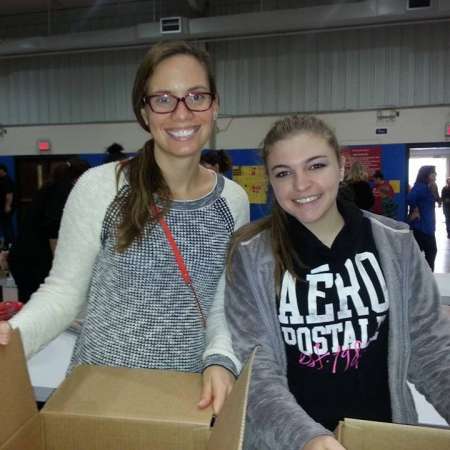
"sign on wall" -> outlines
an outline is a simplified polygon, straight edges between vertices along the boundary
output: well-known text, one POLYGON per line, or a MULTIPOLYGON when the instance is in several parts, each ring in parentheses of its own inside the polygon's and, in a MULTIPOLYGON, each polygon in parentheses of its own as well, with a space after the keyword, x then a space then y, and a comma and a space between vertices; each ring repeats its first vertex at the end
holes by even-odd
POLYGON ((267 204, 267 178, 265 172, 264 166, 260 165, 254 166, 247 166, 242 165, 238 166, 233 166, 232 174, 232 178, 246 190, 251 204, 267 204))
POLYGON ((353 163, 356 161, 360 162, 366 169, 370 178, 376 170, 381 170, 381 157, 382 153, 381 146, 372 146, 370 147, 359 147, 343 148, 341 153, 345 158, 345 171, 347 172, 353 163))

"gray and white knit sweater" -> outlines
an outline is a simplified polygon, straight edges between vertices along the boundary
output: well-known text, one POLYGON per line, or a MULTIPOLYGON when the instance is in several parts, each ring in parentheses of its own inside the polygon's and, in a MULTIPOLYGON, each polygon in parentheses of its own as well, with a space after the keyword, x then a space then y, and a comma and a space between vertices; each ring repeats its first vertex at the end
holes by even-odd
MULTIPOLYGON (((248 197, 239 185, 219 175, 214 189, 204 197, 193 201, 174 201, 166 220, 184 258, 207 319, 207 329, 205 333, 192 293, 183 281, 162 229, 159 225, 146 227, 142 239, 134 243, 122 254, 114 250, 119 213, 115 199, 117 193, 115 167, 113 163, 89 170, 78 181, 71 194, 65 208, 53 267, 48 278, 19 314, 10 321, 12 326, 21 330, 26 353, 29 357, 63 331, 72 321, 87 301, 87 314, 74 351, 72 366, 83 363, 111 366, 157 368, 196 372, 213 363, 220 364, 235 372, 239 369, 239 362, 234 355, 223 312, 224 266, 228 242, 233 231, 249 220, 248 197)), ((119 194, 125 193, 129 186, 122 180, 119 186, 119 194)))

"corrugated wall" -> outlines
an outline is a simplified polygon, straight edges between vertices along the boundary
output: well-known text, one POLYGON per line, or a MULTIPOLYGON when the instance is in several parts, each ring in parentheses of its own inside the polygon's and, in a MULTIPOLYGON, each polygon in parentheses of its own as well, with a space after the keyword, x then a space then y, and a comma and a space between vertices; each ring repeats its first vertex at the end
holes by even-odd
POLYGON ((103 122, 132 120, 134 116, 131 107, 131 91, 136 69, 146 50, 129 50, 71 54, 0 60, 0 124, 46 124, 103 122))
MULTIPOLYGON (((376 109, 389 106, 402 107, 450 104, 450 27, 448 22, 342 31, 209 43, 209 49, 215 62, 221 102, 221 113, 234 116, 243 115, 278 114, 300 111, 308 112, 376 109)), ((7 125, 102 122, 134 120, 129 100, 135 71, 146 49, 127 50, 32 57, 16 59, 0 59, 0 123, 7 125)))
POLYGON ((318 112, 372 109, 388 106, 405 107, 450 104, 450 22, 330 32, 249 40, 212 43, 209 48, 215 57, 219 88, 222 94, 221 113, 233 115, 248 115, 282 113, 298 111, 318 112))

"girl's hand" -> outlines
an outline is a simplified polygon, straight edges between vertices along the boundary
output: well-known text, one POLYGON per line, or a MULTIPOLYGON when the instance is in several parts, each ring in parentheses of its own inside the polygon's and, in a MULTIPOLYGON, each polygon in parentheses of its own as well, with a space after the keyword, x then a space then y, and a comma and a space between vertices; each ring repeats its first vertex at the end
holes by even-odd
POLYGON ((226 398, 230 393, 234 384, 235 379, 231 372, 221 366, 213 365, 207 368, 203 373, 203 384, 201 396, 198 406, 200 409, 204 409, 212 404, 214 414, 218 415, 223 405, 226 398))
POLYGON ((303 448, 303 450, 346 450, 333 436, 323 436, 319 436, 309 441, 303 448))
POLYGON ((8 322, 4 321, 0 321, 0 345, 8 345, 11 337, 12 331, 12 329, 8 322))

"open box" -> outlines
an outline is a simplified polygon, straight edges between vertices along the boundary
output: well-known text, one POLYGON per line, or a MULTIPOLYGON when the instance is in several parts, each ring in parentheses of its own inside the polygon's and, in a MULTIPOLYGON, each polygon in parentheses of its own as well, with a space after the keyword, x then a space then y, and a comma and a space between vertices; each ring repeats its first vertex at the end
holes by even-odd
POLYGON ((0 450, 242 450, 248 387, 251 374, 251 360, 242 372, 213 427, 211 429, 212 410, 199 410, 196 406, 200 398, 201 384, 201 375, 197 374, 154 370, 113 368, 89 366, 78 366, 55 392, 41 411, 37 411, 19 333, 15 331, 9 345, 0 349, 0 450))
POLYGON ((339 424, 337 432, 337 437, 340 443, 344 446, 346 450, 450 450, 450 429, 446 428, 405 425, 367 421, 352 419, 346 419, 339 424))

